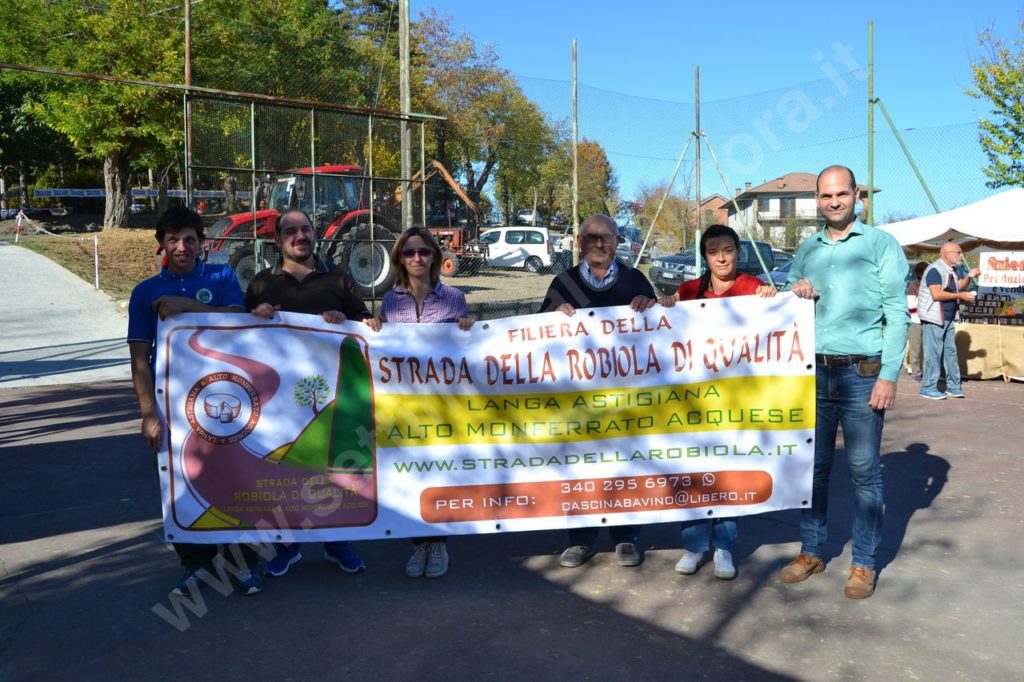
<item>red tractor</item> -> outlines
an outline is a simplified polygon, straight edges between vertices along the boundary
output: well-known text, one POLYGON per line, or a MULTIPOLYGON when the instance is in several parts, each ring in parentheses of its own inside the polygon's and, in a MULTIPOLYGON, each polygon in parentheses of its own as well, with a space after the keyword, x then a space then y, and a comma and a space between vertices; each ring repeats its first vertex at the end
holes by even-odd
POLYGON ((207 231, 208 261, 231 264, 244 290, 257 271, 253 238, 254 230, 264 249, 274 248, 274 223, 280 212, 298 208, 311 216, 318 236, 318 256, 346 272, 353 280, 358 293, 365 298, 380 296, 393 285, 394 273, 390 261, 390 250, 396 238, 390 222, 380 211, 370 209, 368 178, 361 167, 354 165, 327 165, 297 169, 276 177, 253 198, 257 211, 229 215, 217 221, 207 231))

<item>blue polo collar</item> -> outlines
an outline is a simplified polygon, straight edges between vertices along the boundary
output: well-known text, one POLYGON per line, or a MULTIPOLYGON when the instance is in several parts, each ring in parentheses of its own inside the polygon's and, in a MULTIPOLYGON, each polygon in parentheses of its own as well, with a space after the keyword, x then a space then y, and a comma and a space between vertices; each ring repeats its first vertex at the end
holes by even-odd
POLYGON ((166 266, 162 266, 159 276, 164 280, 170 280, 176 277, 183 279, 188 279, 194 276, 202 277, 205 273, 206 262, 200 259, 201 260, 197 260, 196 266, 189 272, 183 275, 179 275, 170 271, 166 266))

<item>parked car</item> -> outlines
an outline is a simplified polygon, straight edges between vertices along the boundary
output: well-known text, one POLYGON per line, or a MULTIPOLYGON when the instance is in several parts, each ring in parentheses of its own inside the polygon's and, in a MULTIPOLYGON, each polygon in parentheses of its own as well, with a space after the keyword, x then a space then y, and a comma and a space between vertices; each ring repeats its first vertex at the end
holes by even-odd
POLYGON ((620 234, 632 243, 638 244, 642 243, 643 237, 643 233, 639 228, 629 225, 619 227, 620 234))
POLYGON ((487 248, 487 264, 494 267, 523 268, 528 272, 539 273, 545 268, 551 267, 553 247, 547 228, 531 227, 500 227, 487 230, 480 234, 478 244, 487 248))
POLYGON ((777 249, 772 249, 775 260, 775 265, 776 269, 780 268, 794 259, 794 254, 790 252, 777 249))
MULTIPOLYGON (((696 263, 696 246, 692 245, 677 254, 652 259, 649 275, 649 280, 666 294, 674 292, 682 282, 698 278, 696 263)), ((755 275, 763 274, 763 271, 750 240, 740 240, 740 251, 737 261, 737 272, 755 275)), ((755 242, 769 272, 776 266, 771 245, 766 242, 755 242)), ((707 269, 707 264, 702 258, 701 273, 707 269)))
POLYGON ((635 263, 636 257, 628 241, 623 241, 617 246, 615 254, 615 258, 621 262, 632 267, 635 263))
POLYGON ((793 260, 792 258, 780 266, 778 266, 767 275, 762 272, 758 276, 763 282, 773 284, 777 289, 781 290, 786 284, 793 260))
POLYGON ((543 221, 539 211, 535 211, 532 209, 522 209, 517 212, 515 222, 519 225, 543 226, 543 221))
MULTIPOLYGON (((684 267, 686 267, 689 274, 695 267, 696 247, 692 245, 674 254, 652 258, 648 278, 655 287, 667 294, 675 291, 684 280, 684 267)), ((685 279, 692 279, 692 276, 685 279)))

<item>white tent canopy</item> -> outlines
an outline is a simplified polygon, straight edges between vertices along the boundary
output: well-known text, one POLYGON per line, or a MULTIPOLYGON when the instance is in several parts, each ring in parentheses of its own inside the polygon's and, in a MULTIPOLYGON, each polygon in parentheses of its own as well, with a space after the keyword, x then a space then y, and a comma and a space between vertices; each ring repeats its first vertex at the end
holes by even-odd
POLYGON ((937 214, 878 226, 882 230, 891 233, 903 247, 914 247, 918 250, 938 250, 945 241, 956 240, 968 251, 981 245, 1001 249, 1024 249, 1024 188, 1014 188, 971 204, 937 214))

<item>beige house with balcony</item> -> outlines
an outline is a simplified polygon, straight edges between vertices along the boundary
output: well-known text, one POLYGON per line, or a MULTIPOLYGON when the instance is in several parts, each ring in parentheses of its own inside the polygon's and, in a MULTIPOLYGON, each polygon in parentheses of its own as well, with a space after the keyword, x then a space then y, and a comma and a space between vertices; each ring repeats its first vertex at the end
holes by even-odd
MULTIPOLYGON (((736 189, 736 203, 740 209, 738 214, 731 202, 725 205, 728 212, 728 224, 743 236, 745 226, 753 231, 757 238, 770 242, 776 247, 795 249, 803 239, 816 231, 822 225, 815 198, 816 173, 792 172, 754 187, 748 182, 743 190, 736 189)), ((867 204, 866 185, 858 184, 866 211, 867 204)))

